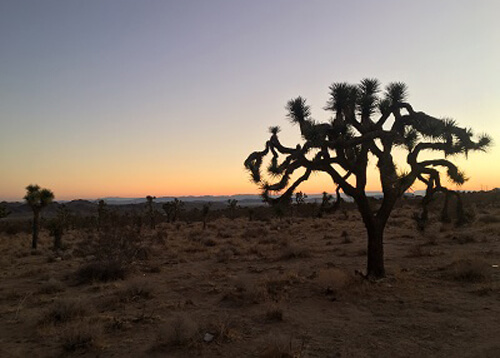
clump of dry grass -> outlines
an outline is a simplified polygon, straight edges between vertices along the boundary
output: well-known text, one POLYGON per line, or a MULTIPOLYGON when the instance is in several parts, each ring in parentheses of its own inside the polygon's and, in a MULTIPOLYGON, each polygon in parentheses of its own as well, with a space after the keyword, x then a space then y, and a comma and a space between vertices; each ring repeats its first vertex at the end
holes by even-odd
POLYGON ((305 246, 297 244, 298 243, 291 243, 288 241, 284 241, 282 245, 282 251, 280 257, 281 259, 285 260, 299 258, 307 258, 311 256, 311 252, 309 248, 305 246))
POLYGON ((297 358, 303 356, 303 346, 297 347, 294 343, 292 338, 283 334, 275 333, 270 333, 266 338, 264 342, 264 347, 263 351, 259 355, 259 357, 264 358, 297 358))
POLYGON ((418 244, 410 247, 408 250, 406 257, 411 258, 429 257, 433 255, 430 248, 426 246, 418 244))
POLYGON ((450 268, 451 272, 452 278, 458 281, 469 282, 482 282, 487 280, 491 278, 491 273, 490 266, 484 259, 478 258, 460 258, 452 263, 450 268))
POLYGON ((276 305, 270 305, 267 309, 265 315, 267 321, 274 322, 279 322, 283 321, 284 315, 283 309, 280 306, 276 305))
POLYGON ((120 297, 121 301, 136 301, 142 299, 149 299, 153 298, 153 286, 151 282, 143 278, 140 277, 127 282, 126 282, 122 290, 121 289, 118 293, 120 297))
POLYGON ((167 349, 192 346, 195 342, 199 332, 198 333, 199 328, 197 323, 191 319, 188 315, 180 314, 171 318, 170 320, 160 327, 155 348, 158 349, 167 349))
POLYGON ((74 319, 83 317, 90 313, 92 309, 88 301, 77 299, 64 298, 56 300, 53 304, 43 315, 39 321, 40 324, 60 324, 68 322, 74 320, 74 319))
POLYGON ((234 253, 231 249, 226 247, 227 248, 222 248, 217 251, 216 256, 216 261, 219 263, 227 263, 233 258, 234 254, 234 253))
POLYGON ((244 230, 242 234, 241 233, 242 238, 249 239, 262 238, 268 236, 269 232, 265 227, 261 226, 252 226, 254 227, 249 227, 244 230))
POLYGON ((329 269, 320 270, 315 280, 319 287, 322 293, 328 295, 333 301, 340 297, 348 295, 357 294, 362 295, 366 293, 367 282, 361 277, 336 268, 327 268, 329 269))
POLYGON ((343 230, 345 231, 342 231, 341 236, 342 240, 341 243, 343 244, 347 244, 352 243, 352 241, 347 231, 343 230))
POLYGON ((64 286, 61 281, 51 277, 51 278, 42 284, 38 292, 42 294, 51 294, 60 292, 64 291, 64 286))
POLYGON ((206 327, 205 331, 213 335, 218 343, 229 342, 239 338, 240 336, 237 330, 235 321, 231 319, 229 315, 225 314, 212 319, 211 321, 206 327))
POLYGON ((478 221, 485 224, 498 223, 500 222, 500 215, 486 214, 484 215, 479 216, 478 221))
POLYGON ((125 278, 128 273, 128 267, 123 262, 116 260, 103 260, 101 261, 94 261, 87 263, 83 265, 76 271, 75 276, 79 284, 91 283, 95 281, 99 281, 104 282, 113 281, 125 278))
POLYGON ((97 342, 101 335, 102 329, 100 326, 92 325, 82 322, 69 328, 64 331, 61 338, 64 351, 68 352, 77 352, 84 353, 90 350, 99 346, 97 342))

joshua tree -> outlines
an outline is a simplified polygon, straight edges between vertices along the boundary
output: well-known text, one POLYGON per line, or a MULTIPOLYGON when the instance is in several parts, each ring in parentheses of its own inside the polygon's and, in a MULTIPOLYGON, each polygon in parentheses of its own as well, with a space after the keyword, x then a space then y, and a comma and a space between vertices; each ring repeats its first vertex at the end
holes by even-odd
POLYGON ((236 212, 238 205, 238 200, 234 199, 229 199, 227 209, 228 209, 230 218, 234 220, 234 219, 236 216, 236 212))
POLYGON ((107 205, 105 201, 101 199, 98 203, 98 219, 97 217, 98 223, 98 228, 101 229, 102 229, 104 225, 107 220, 109 212, 108 211, 107 205))
POLYGON ((41 210, 52 202, 54 198, 53 192, 48 189, 43 189, 36 185, 28 185, 26 188, 27 192, 24 199, 33 211, 34 216, 33 223, 32 244, 32 248, 35 249, 37 248, 38 238, 40 223, 40 214, 41 210))
POLYGON ((211 202, 203 204, 202 209, 203 231, 204 230, 206 229, 208 216, 210 212, 210 210, 212 203, 211 202))
POLYGON ((154 203, 154 199, 156 199, 156 197, 147 195, 149 196, 146 197, 147 203, 147 214, 149 218, 150 223, 150 227, 152 230, 155 229, 155 218, 154 203))
POLYGON ((4 206, 0 204, 0 219, 7 217, 10 213, 11 212, 7 210, 4 206))
POLYGON ((164 203, 162 207, 165 212, 167 216, 167 222, 175 222, 177 219, 184 205, 184 202, 176 198, 174 200, 170 202, 164 203))
POLYGON ((62 248, 62 239, 64 232, 68 229, 71 216, 67 206, 63 204, 58 207, 57 212, 57 216, 49 222, 49 229, 50 235, 54 237, 54 250, 58 250, 62 248))
POLYGON ((329 123, 317 123, 311 117, 311 111, 304 98, 298 97, 289 101, 286 106, 289 121, 300 126, 303 143, 291 147, 283 146, 278 137, 279 127, 270 127, 271 136, 263 150, 251 153, 244 163, 255 183, 260 184, 264 200, 275 205, 289 202, 293 193, 300 184, 308 179, 313 172, 326 172, 336 185, 338 198, 340 189, 354 199, 367 231, 367 276, 377 278, 385 276, 383 242, 383 234, 388 219, 398 199, 418 180, 427 187, 424 207, 436 192, 455 193, 442 185, 443 170, 451 181, 457 184, 464 184, 466 176, 449 160, 449 156, 463 154, 467 155, 471 151, 486 150, 492 141, 486 134, 475 139, 471 130, 459 127, 452 119, 439 119, 421 112, 417 112, 406 102, 407 88, 403 83, 390 83, 381 97, 379 80, 373 79, 363 79, 360 84, 335 83, 330 86, 330 97, 325 109, 333 112, 333 117, 329 123), (375 159, 383 194, 380 204, 375 207, 366 194, 368 161, 371 156, 375 159), (392 154, 397 148, 406 154, 407 171, 398 170, 392 154), (271 157, 267 170, 270 179, 263 178, 261 171, 264 157, 270 153, 271 157), (442 155, 434 159, 421 159, 418 155, 432 153, 442 155))

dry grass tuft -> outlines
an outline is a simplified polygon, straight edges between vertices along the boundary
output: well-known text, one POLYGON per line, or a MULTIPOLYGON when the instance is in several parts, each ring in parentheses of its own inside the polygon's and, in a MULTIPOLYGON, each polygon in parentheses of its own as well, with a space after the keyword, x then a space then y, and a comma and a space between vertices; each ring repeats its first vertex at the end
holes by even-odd
POLYGON ((64 286, 61 281, 58 280, 54 278, 48 278, 50 279, 43 283, 38 292, 42 294, 51 294, 58 293, 64 291, 64 286))
POLYGON ((469 282, 473 283, 476 282, 481 282, 491 279, 491 273, 490 266, 484 259, 478 258, 462 258, 455 261, 451 264, 451 272, 452 278, 458 281, 469 282))
POLYGON ((120 299, 122 301, 136 301, 142 299, 149 299, 153 298, 153 287, 152 283, 141 277, 136 278, 130 281, 126 282, 123 288, 119 293, 120 299))
POLYGON ((75 325, 64 331, 62 335, 62 344, 64 351, 68 352, 77 352, 84 353, 94 348, 98 348, 98 339, 101 335, 102 329, 100 326, 91 325, 87 323, 80 323, 75 325))
POLYGON ((83 317, 90 313, 92 309, 88 301, 76 299, 65 298, 56 300, 53 304, 43 315, 39 322, 41 324, 60 324, 68 322, 74 320, 74 319, 83 317))
POLYGON ((263 351, 259 355, 259 357, 264 358, 297 358, 303 356, 303 347, 296 347, 293 343, 292 337, 281 334, 274 334, 270 333, 266 338, 264 343, 264 347, 263 351))
POLYGON ((195 342, 199 332, 198 333, 199 328, 197 323, 188 316, 184 314, 179 314, 171 319, 159 328, 158 334, 156 348, 165 349, 192 346, 195 342))

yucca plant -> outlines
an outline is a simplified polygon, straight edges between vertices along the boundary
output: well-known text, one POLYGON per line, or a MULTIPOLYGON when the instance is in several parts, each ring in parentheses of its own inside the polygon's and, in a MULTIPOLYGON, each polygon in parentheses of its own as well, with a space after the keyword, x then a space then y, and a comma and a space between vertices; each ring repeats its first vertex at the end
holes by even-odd
POLYGON ((8 211, 5 207, 5 206, 0 204, 0 219, 7 217, 10 213, 10 211, 8 211))
POLYGON ((52 202, 54 198, 54 195, 52 191, 48 189, 44 189, 37 185, 28 185, 26 188, 27 192, 24 199, 33 211, 34 219, 33 217, 32 240, 32 249, 36 249, 38 241, 40 224, 40 214, 43 208, 44 208, 52 202))
POLYGON ((184 206, 184 202, 176 198, 173 201, 169 202, 163 204, 162 207, 166 214, 167 218, 167 222, 175 222, 178 218, 184 206))
POLYGON ((379 81, 375 79, 363 79, 360 84, 335 83, 330 86, 330 96, 325 109, 333 112, 332 119, 326 123, 318 123, 311 118, 311 110, 304 98, 298 97, 289 101, 286 106, 288 120, 299 125, 303 142, 292 147, 284 146, 279 139, 279 127, 270 127, 271 136, 263 150, 251 153, 244 163, 254 182, 261 187, 264 200, 276 206, 289 204, 298 186, 309 178, 313 172, 323 172, 330 176, 336 186, 337 202, 340 202, 340 189, 355 201, 367 231, 367 276, 377 278, 385 276, 383 241, 383 234, 388 219, 398 199, 417 181, 423 182, 427 189, 423 202, 425 213, 428 203, 436 192, 459 196, 456 192, 444 187, 442 179, 446 175, 450 181, 460 185, 466 181, 466 177, 449 158, 453 155, 466 155, 472 151, 485 151, 491 144, 491 140, 486 134, 475 137, 470 129, 459 127, 453 120, 436 118, 421 112, 416 112, 407 101, 408 91, 406 85, 400 82, 390 83, 382 94, 379 81), (375 159, 383 194, 381 205, 376 208, 366 195, 367 175, 369 156, 375 159), (406 162, 410 169, 404 173, 399 172, 393 156, 396 149, 406 152, 406 162), (269 153, 271 157, 266 176, 261 172, 264 159, 269 153), (420 155, 426 153, 442 154, 435 159, 420 159, 420 155))
POLYGON ((147 214, 149 219, 150 225, 150 229, 153 230, 155 229, 156 225, 155 219, 154 200, 156 197, 148 195, 146 198, 147 202, 146 201, 147 210, 147 214))

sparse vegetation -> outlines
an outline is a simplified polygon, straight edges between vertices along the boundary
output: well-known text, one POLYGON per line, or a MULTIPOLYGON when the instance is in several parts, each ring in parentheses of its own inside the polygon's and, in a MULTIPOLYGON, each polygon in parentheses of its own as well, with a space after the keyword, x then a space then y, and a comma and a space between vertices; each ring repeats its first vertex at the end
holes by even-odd
MULTIPOLYGON (((459 344, 466 335, 469 343, 476 339, 466 333, 455 337, 456 328, 442 322, 454 322, 463 315, 463 302, 476 318, 459 321, 463 331, 480 331, 488 321, 488 331, 481 331, 484 338, 493 341, 497 336, 486 336, 499 325, 491 319, 498 295, 498 270, 495 265, 500 258, 498 223, 482 224, 478 221, 463 228, 437 221, 442 207, 439 202, 428 207, 432 222, 422 237, 411 224, 412 213, 420 203, 418 198, 406 202, 387 229, 386 248, 392 258, 387 262, 388 276, 383 280, 368 280, 357 270, 366 255, 366 244, 357 238, 364 232, 352 203, 347 202, 342 206, 352 220, 343 220, 341 212, 325 213, 322 218, 303 212, 275 219, 270 208, 255 207, 255 216, 269 219, 250 221, 243 217, 229 219, 228 208, 222 205, 210 212, 210 221, 203 231, 201 211, 187 212, 173 224, 164 218, 156 223, 156 230, 138 230, 136 220, 144 216, 144 204, 137 204, 137 208, 106 207, 101 226, 94 218, 85 219, 75 215, 71 222, 76 228, 65 230, 63 250, 53 251, 51 245, 40 244, 35 256, 25 249, 30 239, 29 232, 18 231, 12 236, 0 233, 0 246, 5 254, 0 260, 0 268, 4 271, 1 307, 6 323, 1 333, 7 343, 4 349, 31 350, 44 347, 39 356, 79 354, 86 355, 259 356, 289 354, 293 356, 326 355, 325 347, 341 347, 347 355, 382 355, 398 351, 392 344, 393 340, 412 342, 408 337, 422 337, 431 329, 444 333, 434 337, 433 353, 459 355, 459 344), (377 328, 365 327, 371 333, 358 339, 360 322, 373 313, 377 318, 377 328), (274 342, 267 335, 270 329, 285 337, 274 342), (333 338, 340 334, 343 341, 337 346, 333 338), (32 335, 29 341, 23 340, 26 333, 32 335), (388 332, 386 337, 375 332, 388 332), (375 311, 367 308, 368 301, 375 311), (14 325, 20 329, 8 329, 14 325)), ((414 344, 411 349, 421 357, 430 353, 424 346, 414 344)), ((45 224, 40 233, 41 244, 47 242, 50 232, 45 224)), ((496 215, 496 208, 481 208, 481 215, 496 215)), ((469 196, 464 194, 464 204, 470 205, 469 196)), ((49 213, 57 219, 58 207, 49 213)), ((93 205, 89 214, 95 213, 97 205, 93 205)), ((13 222, 10 216, 2 224, 13 222)))

